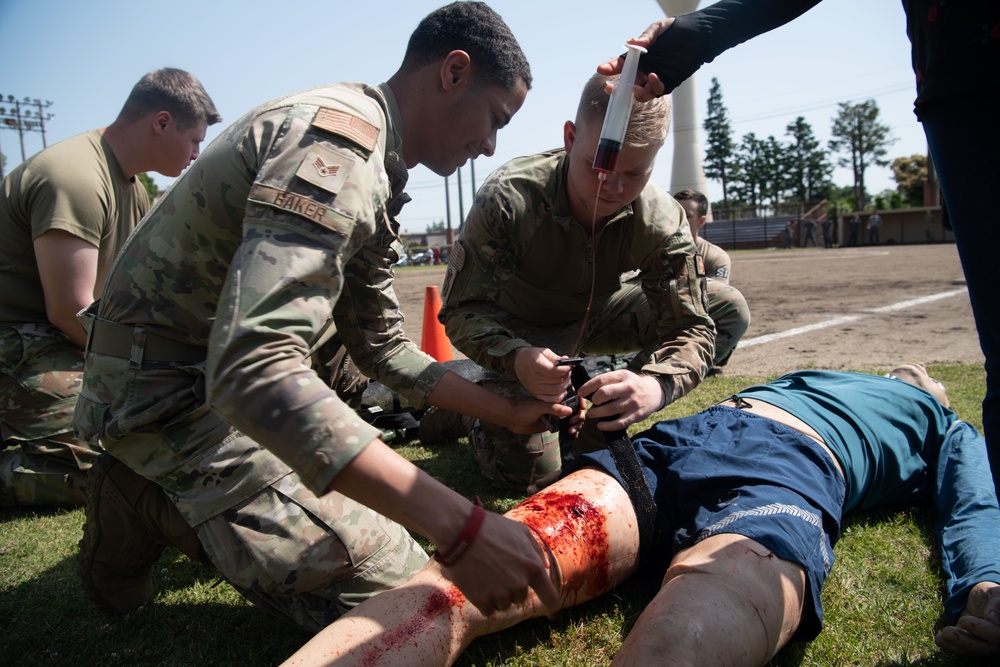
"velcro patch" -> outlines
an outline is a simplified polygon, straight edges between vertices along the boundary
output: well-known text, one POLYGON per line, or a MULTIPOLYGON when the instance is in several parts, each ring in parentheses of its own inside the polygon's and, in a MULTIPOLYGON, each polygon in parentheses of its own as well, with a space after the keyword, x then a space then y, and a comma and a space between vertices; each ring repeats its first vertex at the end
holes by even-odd
POLYGON ((261 184, 253 184, 249 194, 248 199, 255 202, 276 207, 322 225, 335 231, 341 232, 340 216, 335 214, 329 206, 319 203, 308 197, 261 184))
POLYGON ((343 151, 338 153, 323 145, 318 143, 311 146, 305 158, 296 172, 296 176, 332 194, 337 194, 347 179, 354 165, 354 160, 343 151))
POLYGON ((346 138, 352 141, 370 153, 376 147, 380 129, 365 120, 347 112, 325 107, 321 107, 312 121, 312 125, 319 128, 346 138))

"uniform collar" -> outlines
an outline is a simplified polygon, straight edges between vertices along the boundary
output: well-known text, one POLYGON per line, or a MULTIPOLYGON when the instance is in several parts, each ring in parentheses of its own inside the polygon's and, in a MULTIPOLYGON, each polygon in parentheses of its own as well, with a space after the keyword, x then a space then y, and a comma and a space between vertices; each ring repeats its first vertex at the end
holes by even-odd
POLYGON ((380 106, 384 112, 386 120, 386 134, 384 160, 384 166, 389 178, 392 194, 389 205, 390 213, 394 216, 398 214, 404 205, 411 200, 410 196, 403 191, 408 180, 408 170, 401 156, 402 134, 401 136, 402 117, 393 92, 387 83, 383 83, 373 88, 369 87, 366 91, 380 106))

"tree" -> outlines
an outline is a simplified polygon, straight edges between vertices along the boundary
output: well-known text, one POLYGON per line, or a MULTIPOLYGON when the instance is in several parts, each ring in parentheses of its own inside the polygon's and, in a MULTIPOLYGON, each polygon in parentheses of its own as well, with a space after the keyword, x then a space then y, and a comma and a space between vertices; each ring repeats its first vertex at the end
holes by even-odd
POLYGON ((902 199, 903 205, 910 206, 922 206, 924 201, 924 185, 928 179, 928 173, 927 156, 919 154, 915 154, 908 157, 898 157, 890 164, 897 186, 897 191, 902 199))
POLYGON ((734 181, 733 189, 737 196, 744 201, 752 208, 756 209, 762 204, 763 194, 766 178, 766 162, 764 152, 764 142, 758 139, 754 132, 745 135, 734 156, 734 160, 739 172, 739 179, 734 181))
POLYGON ((443 220, 428 224, 426 230, 427 234, 437 233, 446 231, 445 223, 443 220))
POLYGON ((793 139, 786 149, 787 182, 788 188, 799 202, 809 202, 818 200, 829 188, 832 167, 814 134, 810 124, 800 116, 786 127, 786 135, 793 139))
POLYGON ((150 201, 154 201, 160 194, 158 187, 150 176, 146 173, 139 173, 137 176, 139 180, 147 191, 150 201))
POLYGON ((905 203, 901 194, 895 189, 888 188, 877 194, 872 198, 873 206, 876 210, 894 209, 902 208, 905 203))
POLYGON ((708 145, 704 162, 703 169, 706 177, 721 181, 723 196, 723 207, 728 209, 728 189, 729 183, 732 179, 732 163, 734 159, 734 145, 728 112, 723 103, 721 89, 718 79, 713 77, 708 103, 707 113, 703 126, 706 131, 708 145))
POLYGON ((855 194, 853 186, 839 186, 831 185, 825 197, 835 206, 838 211, 851 212, 858 210, 857 203, 854 198, 855 194))
POLYGON ((872 165, 885 166, 889 163, 885 158, 888 149, 896 140, 891 134, 890 128, 878 121, 879 109, 874 99, 857 104, 846 102, 840 103, 838 115, 834 120, 831 134, 834 138, 829 141, 829 147, 832 152, 847 154, 838 159, 838 165, 853 168, 855 196, 859 210, 865 207, 865 194, 864 177, 866 169, 872 165))
POLYGON ((772 207, 778 205, 782 200, 787 189, 787 148, 773 136, 769 135, 760 145, 761 150, 760 177, 762 199, 766 199, 772 207))

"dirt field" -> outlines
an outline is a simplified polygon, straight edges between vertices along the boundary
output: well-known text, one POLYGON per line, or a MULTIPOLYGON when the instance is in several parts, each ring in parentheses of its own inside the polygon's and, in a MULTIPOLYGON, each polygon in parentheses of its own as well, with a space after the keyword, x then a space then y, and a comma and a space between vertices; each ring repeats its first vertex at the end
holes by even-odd
MULTIPOLYGON (((956 247, 948 244, 849 248, 751 251, 733 252, 732 283, 745 294, 752 312, 752 325, 730 361, 726 374, 757 377, 804 368, 863 370, 887 366, 904 359, 938 363, 983 363, 956 247)), ((426 286, 442 284, 445 267, 403 268, 397 272, 396 289, 406 321, 406 330, 413 339, 420 342, 426 286)))

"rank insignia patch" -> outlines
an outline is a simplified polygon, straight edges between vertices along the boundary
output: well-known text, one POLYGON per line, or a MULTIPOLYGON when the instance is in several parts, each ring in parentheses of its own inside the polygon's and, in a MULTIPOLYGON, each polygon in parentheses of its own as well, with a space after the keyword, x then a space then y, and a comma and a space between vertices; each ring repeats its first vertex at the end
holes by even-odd
POLYGON ((339 193, 354 165, 357 158, 354 154, 342 149, 337 151, 320 143, 315 143, 309 149, 308 153, 296 172, 296 176, 328 192, 335 194, 339 193))
POLYGON ((319 176, 322 177, 334 176, 339 169, 339 165, 327 165, 321 157, 317 156, 315 160, 314 165, 319 176))

